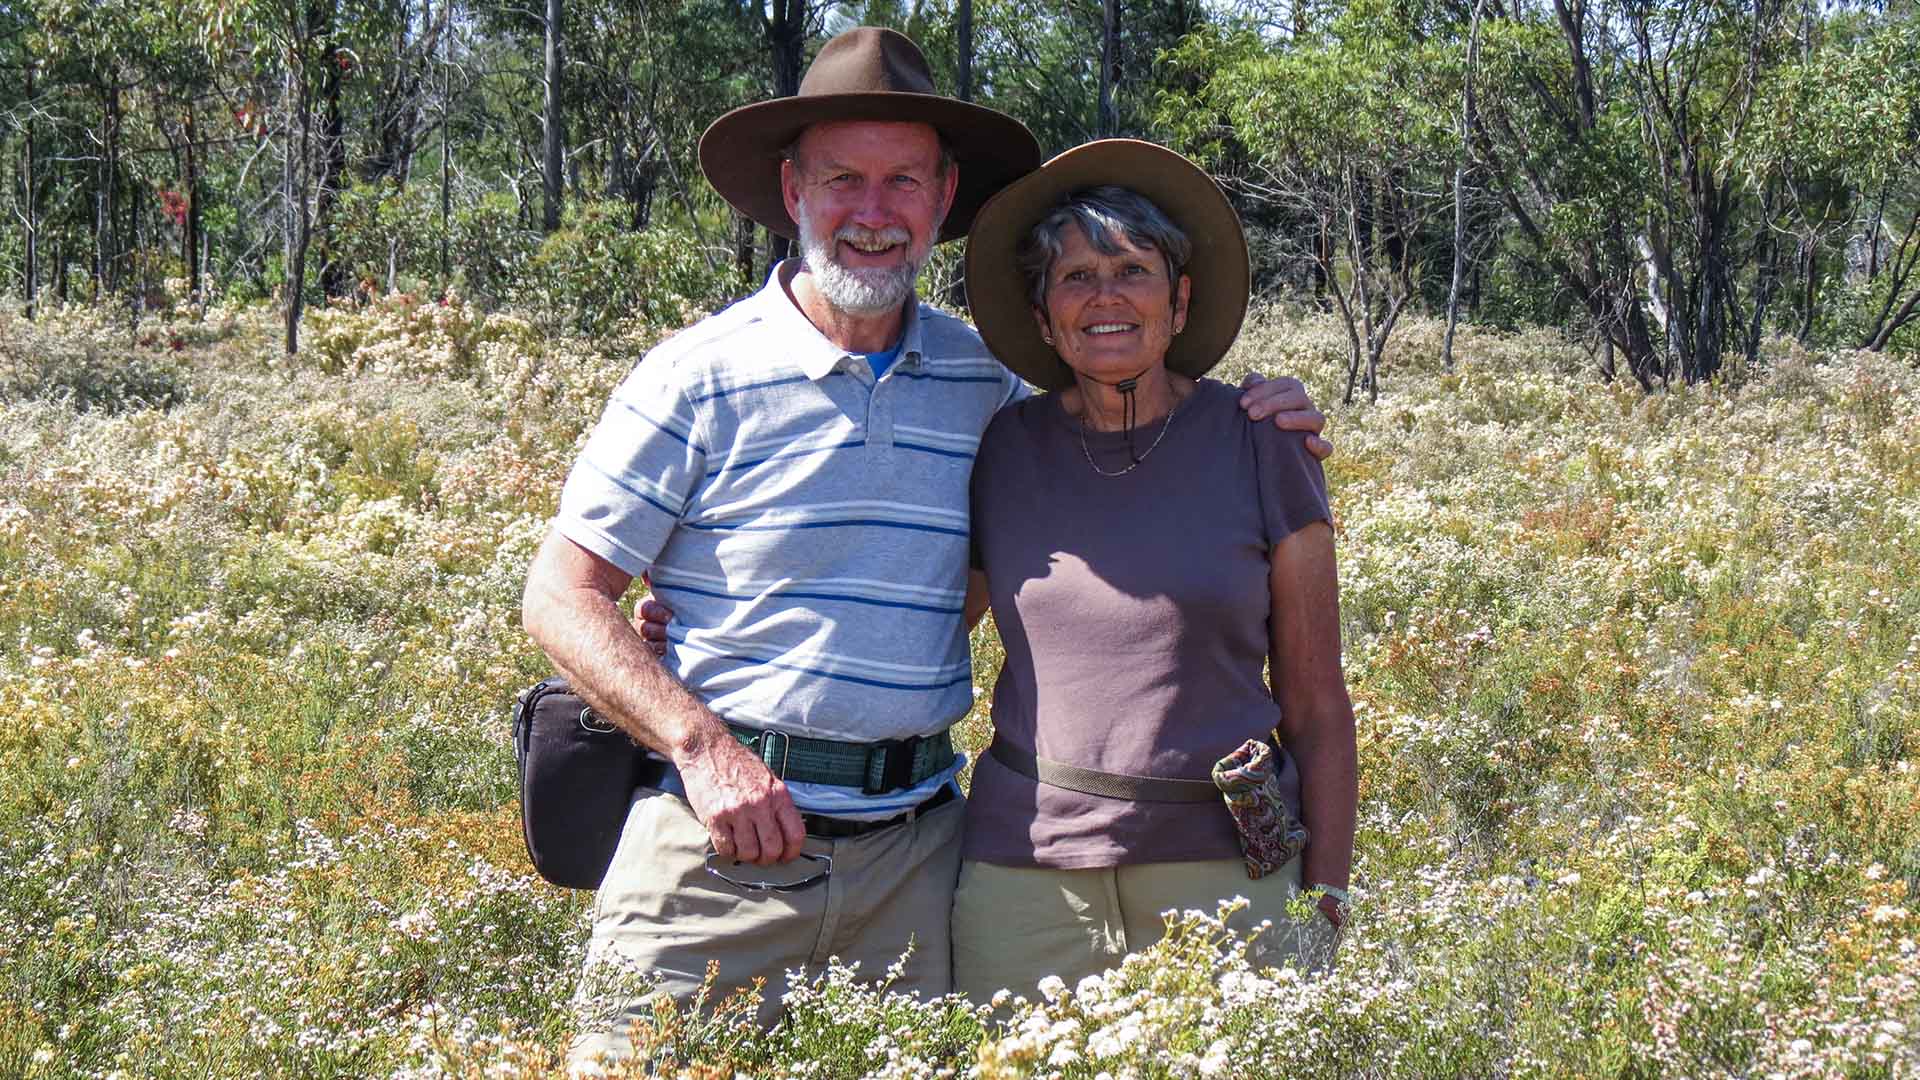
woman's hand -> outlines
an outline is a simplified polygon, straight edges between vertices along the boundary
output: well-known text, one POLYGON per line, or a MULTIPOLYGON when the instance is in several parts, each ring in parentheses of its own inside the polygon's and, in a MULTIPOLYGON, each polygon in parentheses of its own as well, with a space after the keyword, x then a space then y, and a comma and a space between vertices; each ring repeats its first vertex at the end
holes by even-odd
POLYGON ((1345 906, 1331 894, 1322 894, 1318 902, 1318 909, 1323 914, 1336 930, 1343 928, 1346 910, 1345 906))
POLYGON ((664 656, 667 648, 667 626, 674 614, 673 610, 649 596, 637 605, 632 621, 633 628, 639 635, 648 649, 656 656, 664 656))

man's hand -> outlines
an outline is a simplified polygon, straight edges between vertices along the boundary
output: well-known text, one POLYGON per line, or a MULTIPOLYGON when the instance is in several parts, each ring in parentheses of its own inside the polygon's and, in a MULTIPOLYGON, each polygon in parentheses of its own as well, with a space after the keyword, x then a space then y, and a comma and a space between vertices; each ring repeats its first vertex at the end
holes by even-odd
POLYGON ((804 827, 787 788, 750 750, 729 735, 701 742, 673 756, 693 812, 707 826, 714 851, 722 857, 764 866, 791 861, 802 854, 804 827))
POLYGON ((1333 445, 1321 435, 1326 423, 1326 416, 1315 408, 1302 383, 1297 379, 1286 377, 1267 379, 1257 373, 1249 373, 1241 384, 1243 392, 1239 403, 1251 420, 1260 421, 1271 417, 1275 426, 1283 430, 1307 432, 1306 449, 1318 460, 1324 460, 1333 453, 1333 445))
MULTIPOLYGON (((695 816, 707 826, 715 852, 724 858, 761 865, 789 862, 801 855, 805 829, 784 782, 772 775, 759 758, 735 739, 725 734, 684 748, 672 755, 695 816)), ((675 613, 666 605, 648 596, 636 608, 631 624, 647 648, 657 656, 666 654, 668 624, 675 613)))

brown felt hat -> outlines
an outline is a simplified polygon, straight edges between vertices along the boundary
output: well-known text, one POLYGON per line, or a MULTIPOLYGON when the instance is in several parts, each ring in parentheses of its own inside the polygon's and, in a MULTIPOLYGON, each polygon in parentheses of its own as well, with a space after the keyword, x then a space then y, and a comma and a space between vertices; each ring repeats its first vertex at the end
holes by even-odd
POLYGON ((980 205, 1010 181, 1034 169, 1041 157, 1036 139, 1021 122, 1003 113, 936 93, 925 57, 908 37, 885 28, 859 27, 835 36, 824 45, 806 73, 795 96, 768 100, 732 110, 715 120, 700 138, 699 153, 702 169, 712 186, 736 209, 779 235, 795 238, 798 229, 785 208, 780 181, 781 154, 809 125, 836 121, 918 122, 934 126, 951 150, 959 168, 958 188, 939 240, 946 241, 965 235, 980 205))
POLYGON ((1110 185, 1124 187, 1148 199, 1188 236, 1193 251, 1183 272, 1193 281, 1185 329, 1172 339, 1165 362, 1169 370, 1196 378, 1208 372, 1224 355, 1242 327, 1249 300, 1250 272, 1248 249, 1240 219, 1221 189, 1206 171, 1180 154, 1148 141, 1111 139, 1086 143, 1063 153, 1001 191, 977 215, 966 255, 966 288, 974 323, 994 356, 1015 373, 1043 390, 1061 390, 1073 384, 1072 372, 1051 346, 1044 342, 1034 318, 1028 283, 1017 262, 1017 251, 1041 219, 1082 189, 1110 185))

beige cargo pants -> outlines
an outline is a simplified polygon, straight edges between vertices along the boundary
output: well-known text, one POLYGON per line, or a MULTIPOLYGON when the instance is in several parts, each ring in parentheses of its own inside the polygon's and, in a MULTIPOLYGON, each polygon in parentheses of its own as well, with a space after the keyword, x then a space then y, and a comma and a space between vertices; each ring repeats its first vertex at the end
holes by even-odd
MULTIPOLYGON (((633 1023, 650 1017, 658 993, 687 1001, 701 988, 710 961, 719 963, 714 1001, 762 976, 766 982, 757 1017, 764 1027, 779 1019, 788 969, 820 970, 835 956, 844 965, 858 962, 861 975, 877 979, 912 946, 904 973, 892 989, 932 998, 951 990, 949 916, 959 863, 965 800, 957 797, 909 822, 850 839, 806 838, 805 853, 832 859, 825 880, 794 892, 754 891, 731 884, 707 871, 708 832, 681 797, 643 787, 635 794, 612 865, 596 899, 586 970, 576 1002, 581 1024, 568 1056, 574 1073, 591 1073, 596 1062, 631 1056, 633 1023), (656 979, 654 992, 639 996, 629 989, 636 980, 656 979)), ((799 880, 818 873, 818 860, 803 860, 764 874, 751 865, 722 869, 738 881, 799 880)))

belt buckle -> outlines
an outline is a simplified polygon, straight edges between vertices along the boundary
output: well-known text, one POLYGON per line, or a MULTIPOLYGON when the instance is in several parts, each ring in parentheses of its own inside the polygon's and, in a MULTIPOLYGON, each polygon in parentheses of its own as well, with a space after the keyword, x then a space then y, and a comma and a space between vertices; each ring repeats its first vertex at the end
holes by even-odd
POLYGON ((756 739, 756 748, 763 763, 780 779, 785 780, 790 755, 791 737, 786 732, 773 729, 765 729, 756 739), (776 736, 779 740, 779 765, 775 767, 771 742, 776 736))
POLYGON ((914 783, 913 770, 915 754, 920 744, 928 741, 928 736, 911 736, 903 739, 877 741, 869 746, 867 762, 867 783, 863 785, 863 794, 874 795, 910 787, 914 783), (878 769, 874 767, 873 756, 876 752, 879 756, 878 769))

